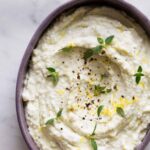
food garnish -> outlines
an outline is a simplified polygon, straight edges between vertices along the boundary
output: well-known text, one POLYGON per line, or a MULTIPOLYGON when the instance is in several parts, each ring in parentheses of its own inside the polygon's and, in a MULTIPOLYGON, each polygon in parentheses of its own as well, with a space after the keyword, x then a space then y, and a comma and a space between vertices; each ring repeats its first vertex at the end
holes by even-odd
POLYGON ((45 123, 46 127, 48 125, 53 125, 54 124, 54 120, 56 119, 52 118, 54 119, 50 119, 45 123))
POLYGON ((125 116, 124 110, 120 107, 118 107, 117 106, 116 111, 118 114, 120 116, 124 118, 125 116))
POLYGON ((97 144, 95 140, 96 139, 91 138, 90 140, 92 148, 94 149, 92 150, 97 150, 97 144))
POLYGON ((134 74, 136 83, 139 84, 140 81, 142 76, 144 76, 144 74, 142 72, 143 70, 141 66, 139 66, 136 74, 134 74))
POLYGON ((111 89, 106 89, 106 87, 105 86, 95 85, 94 92, 94 96, 99 96, 100 94, 104 94, 112 92, 111 91, 111 89))
POLYGON ((62 114, 63 108, 62 108, 58 111, 57 116, 57 118, 60 118, 62 114))
POLYGON ((72 50, 73 46, 69 45, 71 46, 67 46, 61 49, 63 52, 70 52, 72 50))
POLYGON ((62 114, 63 109, 61 107, 60 109, 57 113, 55 118, 52 118, 48 120, 45 124, 46 126, 50 125, 54 125, 55 120, 60 118, 62 114))
POLYGON ((55 71, 57 70, 53 69, 55 68, 49 67, 47 69, 49 73, 50 74, 46 77, 50 77, 51 80, 54 86, 56 86, 59 80, 59 73, 55 71))
POLYGON ((98 40, 99 45, 90 49, 89 49, 84 53, 84 57, 83 57, 85 61, 88 61, 86 60, 92 57, 92 56, 100 53, 101 51, 102 53, 103 48, 106 48, 106 46, 110 45, 112 42, 114 38, 114 35, 112 35, 110 36, 105 39, 101 38, 102 37, 97 37, 97 42, 98 40))
POLYGON ((93 149, 93 150, 97 150, 97 144, 93 136, 95 135, 96 128, 97 126, 97 122, 94 127, 94 129, 91 135, 90 136, 90 142, 93 149))
POLYGON ((97 112, 98 118, 100 115, 100 114, 102 111, 104 107, 103 105, 100 105, 97 110, 97 112))

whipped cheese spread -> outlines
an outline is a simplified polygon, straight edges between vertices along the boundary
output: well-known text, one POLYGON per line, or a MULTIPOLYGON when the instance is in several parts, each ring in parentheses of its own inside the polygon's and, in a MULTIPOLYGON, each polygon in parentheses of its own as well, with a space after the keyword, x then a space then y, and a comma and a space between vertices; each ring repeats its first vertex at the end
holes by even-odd
POLYGON ((62 15, 44 34, 41 38, 37 46, 34 50, 29 66, 24 83, 23 100, 26 104, 25 111, 26 120, 28 125, 29 132, 36 143, 40 150, 133 150, 139 144, 146 134, 150 118, 150 45, 150 41, 146 34, 136 22, 123 13, 111 8, 102 7, 96 8, 82 7, 71 13, 62 15))

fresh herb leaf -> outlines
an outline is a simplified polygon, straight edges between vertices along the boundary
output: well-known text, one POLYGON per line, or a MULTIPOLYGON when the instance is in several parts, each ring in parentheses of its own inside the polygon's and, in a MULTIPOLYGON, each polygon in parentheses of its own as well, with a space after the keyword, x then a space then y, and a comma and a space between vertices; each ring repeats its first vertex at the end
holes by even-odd
POLYGON ((104 93, 104 91, 106 87, 102 87, 98 85, 95 85, 94 94, 96 96, 100 95, 103 91, 104 93))
POLYGON ((97 96, 98 96, 103 93, 106 93, 104 94, 109 93, 111 92, 111 89, 106 89, 106 87, 105 86, 95 85, 94 91, 94 95, 97 96))
POLYGON ((46 69, 50 72, 49 73, 48 77, 50 77, 51 81, 52 81, 54 86, 56 86, 59 80, 59 75, 57 71, 56 73, 56 70, 54 68, 50 67, 46 69))
POLYGON ((136 77, 135 80, 138 85, 140 81, 142 76, 144 76, 144 74, 142 72, 143 70, 141 66, 139 66, 137 70, 137 73, 133 75, 136 77))
POLYGON ((62 108, 58 111, 57 116, 57 118, 60 118, 62 114, 63 109, 62 108))
POLYGON ((98 118, 100 115, 100 114, 102 111, 104 107, 103 105, 102 105, 98 107, 97 112, 98 118))
POLYGON ((104 44, 104 39, 103 38, 99 38, 98 36, 97 40, 99 43, 100 44, 104 44))
POLYGON ((67 46, 61 49, 63 52, 70 52, 71 51, 73 47, 71 46, 67 46))
POLYGON ((142 72, 142 68, 143 67, 139 66, 137 72, 142 72))
POLYGON ((93 130, 92 134, 90 135, 90 139, 91 145, 93 149, 93 150, 97 150, 97 144, 95 140, 92 136, 96 135, 95 134, 96 129, 97 127, 97 123, 96 123, 93 130))
POLYGON ((137 84, 139 84, 140 80, 141 80, 141 76, 137 75, 136 74, 136 79, 135 79, 137 84))
POLYGON ((99 45, 95 47, 86 51, 84 54, 84 57, 83 57, 86 61, 89 57, 90 58, 94 55, 100 53, 103 47, 100 45, 99 45))
POLYGON ((91 138, 93 139, 90 139, 91 145, 93 149, 93 150, 97 150, 97 144, 95 140, 96 139, 91 138))
POLYGON ((47 69, 50 73, 55 72, 55 69, 51 67, 48 67, 47 69))
POLYGON ((140 81, 142 76, 143 76, 145 75, 139 72, 133 75, 136 76, 135 80, 138 85, 140 81))
POLYGON ((118 114, 119 115, 124 118, 125 116, 124 110, 120 107, 118 107, 117 106, 116 111, 118 114))
POLYGON ((83 56, 84 60, 86 60, 91 57, 93 56, 94 52, 92 49, 87 50, 84 54, 84 58, 83 56))
POLYGON ((54 125, 54 123, 55 119, 59 119, 57 118, 61 117, 63 109, 61 108, 58 112, 56 116, 56 118, 49 119, 45 124, 46 125, 54 125))
POLYGON ((95 133, 97 126, 97 122, 94 127, 94 129, 91 135, 93 135, 91 136, 95 135, 95 133))
POLYGON ((111 44, 114 38, 114 35, 112 35, 108 37, 105 39, 105 44, 107 45, 111 44))
POLYGON ((112 41, 114 37, 113 35, 111 36, 109 36, 109 37, 105 39, 105 42, 104 41, 104 39, 99 37, 98 36, 97 40, 99 43, 99 45, 93 48, 89 49, 84 53, 84 58, 83 56, 84 60, 86 60, 96 54, 98 54, 103 50, 101 49, 105 48, 105 45, 111 44, 112 41))
POLYGON ((56 72, 52 74, 52 80, 54 85, 58 85, 57 84, 59 80, 59 76, 58 72, 56 72))
POLYGON ((103 47, 104 46, 99 45, 97 46, 93 48, 92 47, 93 53, 93 54, 97 54, 100 53, 103 47))
POLYGON ((113 90, 110 89, 106 89, 106 93, 109 93, 113 90))
POLYGON ((53 119, 49 119, 45 124, 46 125, 53 125, 54 123, 54 117, 53 119))

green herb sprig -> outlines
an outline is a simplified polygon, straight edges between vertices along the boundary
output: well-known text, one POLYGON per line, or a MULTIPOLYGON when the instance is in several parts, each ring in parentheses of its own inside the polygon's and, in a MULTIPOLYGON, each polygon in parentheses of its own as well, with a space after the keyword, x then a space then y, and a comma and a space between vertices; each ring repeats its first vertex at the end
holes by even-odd
POLYGON ((95 85, 94 91, 94 95, 97 96, 101 95, 99 94, 104 94, 112 92, 111 91, 111 89, 106 89, 106 87, 105 86, 95 85))
POLYGON ((67 46, 61 49, 62 52, 70 52, 72 50, 73 46, 71 45, 69 46, 67 46))
POLYGON ((141 82, 141 77, 145 75, 142 73, 143 70, 141 66, 139 66, 136 74, 134 74, 136 83, 139 84, 140 80, 141 82))
POLYGON ((53 119, 49 119, 45 124, 46 126, 50 125, 54 125, 55 118, 51 118, 53 119))
POLYGON ((55 120, 60 118, 62 114, 63 109, 61 107, 60 109, 57 113, 55 118, 52 118, 46 121, 45 125, 47 126, 50 125, 54 125, 55 120))
POLYGON ((95 133, 97 126, 97 122, 94 127, 94 129, 91 135, 91 136, 95 135, 95 133))
POLYGON ((105 44, 107 45, 111 44, 114 38, 114 35, 112 35, 108 37, 105 39, 105 44))
POLYGON ((97 150, 97 145, 96 141, 93 136, 95 135, 95 132, 97 127, 97 123, 96 123, 93 130, 92 134, 90 136, 90 142, 93 149, 93 150, 97 150))
POLYGON ((97 112, 98 118, 100 115, 100 114, 102 111, 104 107, 104 105, 100 105, 97 110, 97 112))
POLYGON ((94 149, 92 150, 97 150, 98 148, 97 149, 97 144, 95 140, 96 139, 91 138, 90 140, 92 148, 94 149))
POLYGON ((120 116, 124 118, 125 116, 124 110, 120 107, 118 107, 117 106, 116 111, 118 114, 120 116))
POLYGON ((99 44, 99 45, 93 48, 89 49, 84 53, 84 57, 83 57, 85 61, 88 61, 86 60, 90 58, 94 55, 98 54, 103 50, 101 49, 106 48, 106 46, 110 45, 112 42, 114 38, 114 35, 112 35, 106 38, 107 39, 99 38, 98 36, 97 40, 99 44))
POLYGON ((59 73, 55 71, 57 70, 53 69, 55 68, 49 67, 47 69, 49 73, 50 74, 46 77, 49 77, 51 80, 54 86, 56 86, 59 80, 59 73))
POLYGON ((57 119, 61 117, 63 109, 62 107, 58 112, 56 117, 57 119))

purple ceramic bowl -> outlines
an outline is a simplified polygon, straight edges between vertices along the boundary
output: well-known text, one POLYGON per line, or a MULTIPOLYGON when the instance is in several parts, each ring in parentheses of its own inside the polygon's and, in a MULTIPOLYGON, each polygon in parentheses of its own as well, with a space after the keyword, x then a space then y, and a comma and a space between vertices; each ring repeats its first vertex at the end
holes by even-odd
MULTIPOLYGON (((22 96, 23 84, 26 72, 27 72, 28 66, 33 49, 35 48, 40 38, 49 26, 50 25, 55 22, 58 17, 63 13, 68 11, 69 10, 75 9, 82 6, 107 6, 126 12, 126 14, 135 20, 145 31, 150 38, 150 23, 148 19, 138 10, 134 7, 127 3, 122 0, 76 0, 67 3, 58 8, 49 15, 48 16, 41 24, 34 34, 29 44, 28 45, 22 60, 19 71, 17 80, 16 91, 16 106, 17 116, 20 128, 23 136, 27 145, 30 150, 39 150, 39 149, 34 142, 28 131, 27 124, 25 118, 24 108, 24 104, 22 100, 22 96)), ((137 150, 144 150, 150 140, 150 132, 148 132, 145 137, 141 144, 137 146, 137 150)))

